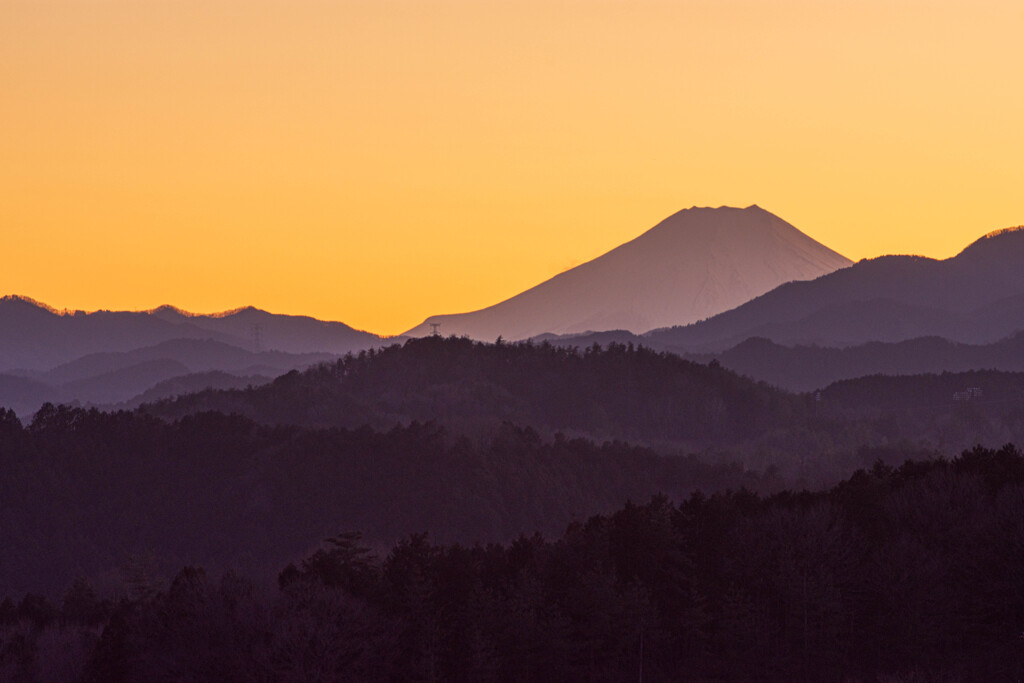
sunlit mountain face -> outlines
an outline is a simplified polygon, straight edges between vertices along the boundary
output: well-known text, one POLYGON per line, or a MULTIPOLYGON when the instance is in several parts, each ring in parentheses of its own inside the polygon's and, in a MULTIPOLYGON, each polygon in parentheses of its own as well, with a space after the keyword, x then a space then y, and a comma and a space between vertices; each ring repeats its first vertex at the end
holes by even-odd
POLYGON ((850 260, 807 236, 788 223, 756 205, 745 208, 692 208, 677 212, 637 238, 593 260, 558 275, 506 301, 472 313, 434 316, 407 334, 419 336, 433 332, 434 326, 443 334, 466 335, 480 340, 521 339, 545 333, 567 334, 593 330, 623 329, 638 333, 660 327, 689 324, 729 310, 788 281, 812 279, 850 265, 850 260))

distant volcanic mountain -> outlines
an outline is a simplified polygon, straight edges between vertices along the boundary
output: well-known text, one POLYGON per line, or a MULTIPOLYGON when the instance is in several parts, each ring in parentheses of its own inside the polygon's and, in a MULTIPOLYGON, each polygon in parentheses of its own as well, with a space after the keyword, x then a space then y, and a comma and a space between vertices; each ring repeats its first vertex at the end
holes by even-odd
POLYGON ((693 323, 733 308, 788 281, 812 279, 850 265, 851 261, 812 239, 783 220, 755 205, 745 208, 692 208, 676 213, 638 237, 589 262, 562 273, 501 303, 470 313, 433 316, 406 334, 419 337, 431 332, 431 324, 439 324, 442 335, 464 335, 489 342, 500 336, 513 341, 546 333, 567 334, 596 330, 622 329, 640 333, 654 328, 693 323))
POLYGON ((651 331, 644 337, 652 346, 682 351, 721 351, 756 336, 784 345, 811 344, 826 346, 847 346, 875 341, 894 342, 932 336, 969 344, 991 344, 1024 328, 1024 227, 993 232, 973 243, 952 259, 938 260, 917 256, 885 256, 864 261, 809 282, 792 282, 708 320, 686 326, 651 331))

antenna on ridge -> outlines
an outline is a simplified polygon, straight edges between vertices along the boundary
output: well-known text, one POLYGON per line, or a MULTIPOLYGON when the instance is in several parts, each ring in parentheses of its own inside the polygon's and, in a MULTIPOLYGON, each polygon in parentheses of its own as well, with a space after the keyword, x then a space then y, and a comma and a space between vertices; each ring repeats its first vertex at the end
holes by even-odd
POLYGON ((431 326, 432 330, 432 336, 440 336, 438 331, 440 326, 440 323, 427 323, 431 326))
POLYGON ((252 326, 250 330, 251 334, 254 353, 260 353, 262 350, 262 329, 260 325, 257 324, 252 326))

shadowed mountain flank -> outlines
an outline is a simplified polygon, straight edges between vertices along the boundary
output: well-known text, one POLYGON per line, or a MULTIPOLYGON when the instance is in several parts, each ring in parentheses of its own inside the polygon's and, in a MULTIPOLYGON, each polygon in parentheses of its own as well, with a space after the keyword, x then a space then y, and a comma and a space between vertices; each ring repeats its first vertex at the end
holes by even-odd
POLYGON ((812 281, 787 283, 734 309, 695 324, 651 331, 645 337, 652 345, 684 351, 720 351, 752 337, 761 337, 784 345, 809 344, 843 346, 879 341, 895 342, 933 335, 961 343, 986 344, 1003 339, 1024 326, 1024 230, 1013 229, 994 232, 976 241, 952 259, 938 260, 916 256, 886 256, 864 261, 812 281))
POLYGON ((735 307, 788 281, 812 279, 850 265, 850 261, 758 206, 744 208, 691 208, 674 214, 640 236, 595 259, 560 274, 506 301, 472 313, 433 316, 406 334, 419 337, 431 332, 431 323, 439 324, 442 335, 463 335, 482 340, 529 338, 544 333, 567 334, 596 330, 622 329, 640 333, 658 327, 696 322, 735 307))

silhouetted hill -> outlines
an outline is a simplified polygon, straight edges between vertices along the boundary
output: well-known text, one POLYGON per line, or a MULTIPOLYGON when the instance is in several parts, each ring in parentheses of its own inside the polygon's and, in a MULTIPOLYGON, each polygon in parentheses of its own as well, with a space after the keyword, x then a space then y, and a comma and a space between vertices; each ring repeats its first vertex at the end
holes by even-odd
POLYGON ((351 427, 367 423, 381 427, 412 420, 436 420, 459 431, 486 429, 507 420, 547 429, 574 430, 604 438, 630 439, 650 443, 661 441, 723 447, 752 437, 781 424, 800 420, 800 399, 740 377, 724 369, 690 362, 672 355, 618 345, 581 351, 542 344, 486 344, 458 338, 427 337, 345 358, 337 362, 282 376, 271 384, 248 391, 206 392, 149 407, 153 413, 174 418, 194 412, 212 410, 245 415, 264 423, 351 427))
POLYGON ((887 256, 864 261, 811 281, 787 283, 734 309, 692 325, 650 331, 644 336, 654 344, 683 351, 721 351, 752 337, 763 337, 782 344, 852 345, 875 341, 898 341, 927 336, 938 336, 964 343, 992 343, 1024 328, 1024 230, 1005 230, 983 237, 949 260, 937 260, 913 256, 887 256))
POLYGON ((640 236, 591 261, 560 274, 512 298, 482 310, 462 314, 433 316, 406 334, 421 337, 431 332, 430 323, 440 323, 443 335, 462 335, 491 342, 499 336, 515 341, 547 333, 563 334, 597 330, 622 329, 640 333, 661 326, 692 323, 732 308, 791 280, 808 280, 850 265, 850 261, 800 232, 791 225, 755 205, 744 209, 724 207, 716 209, 695 207, 674 214, 640 236))
POLYGON ((211 340, 242 348, 253 348, 258 336, 261 350, 277 350, 293 353, 322 353, 338 355, 379 345, 384 341, 376 335, 355 330, 341 323, 319 321, 309 317, 276 315, 251 308, 215 315, 191 315, 166 306, 147 312, 100 311, 89 313, 79 311, 62 313, 24 297, 6 296, 0 299, 0 371, 18 369, 44 371, 90 354, 130 351, 178 339, 211 340))

